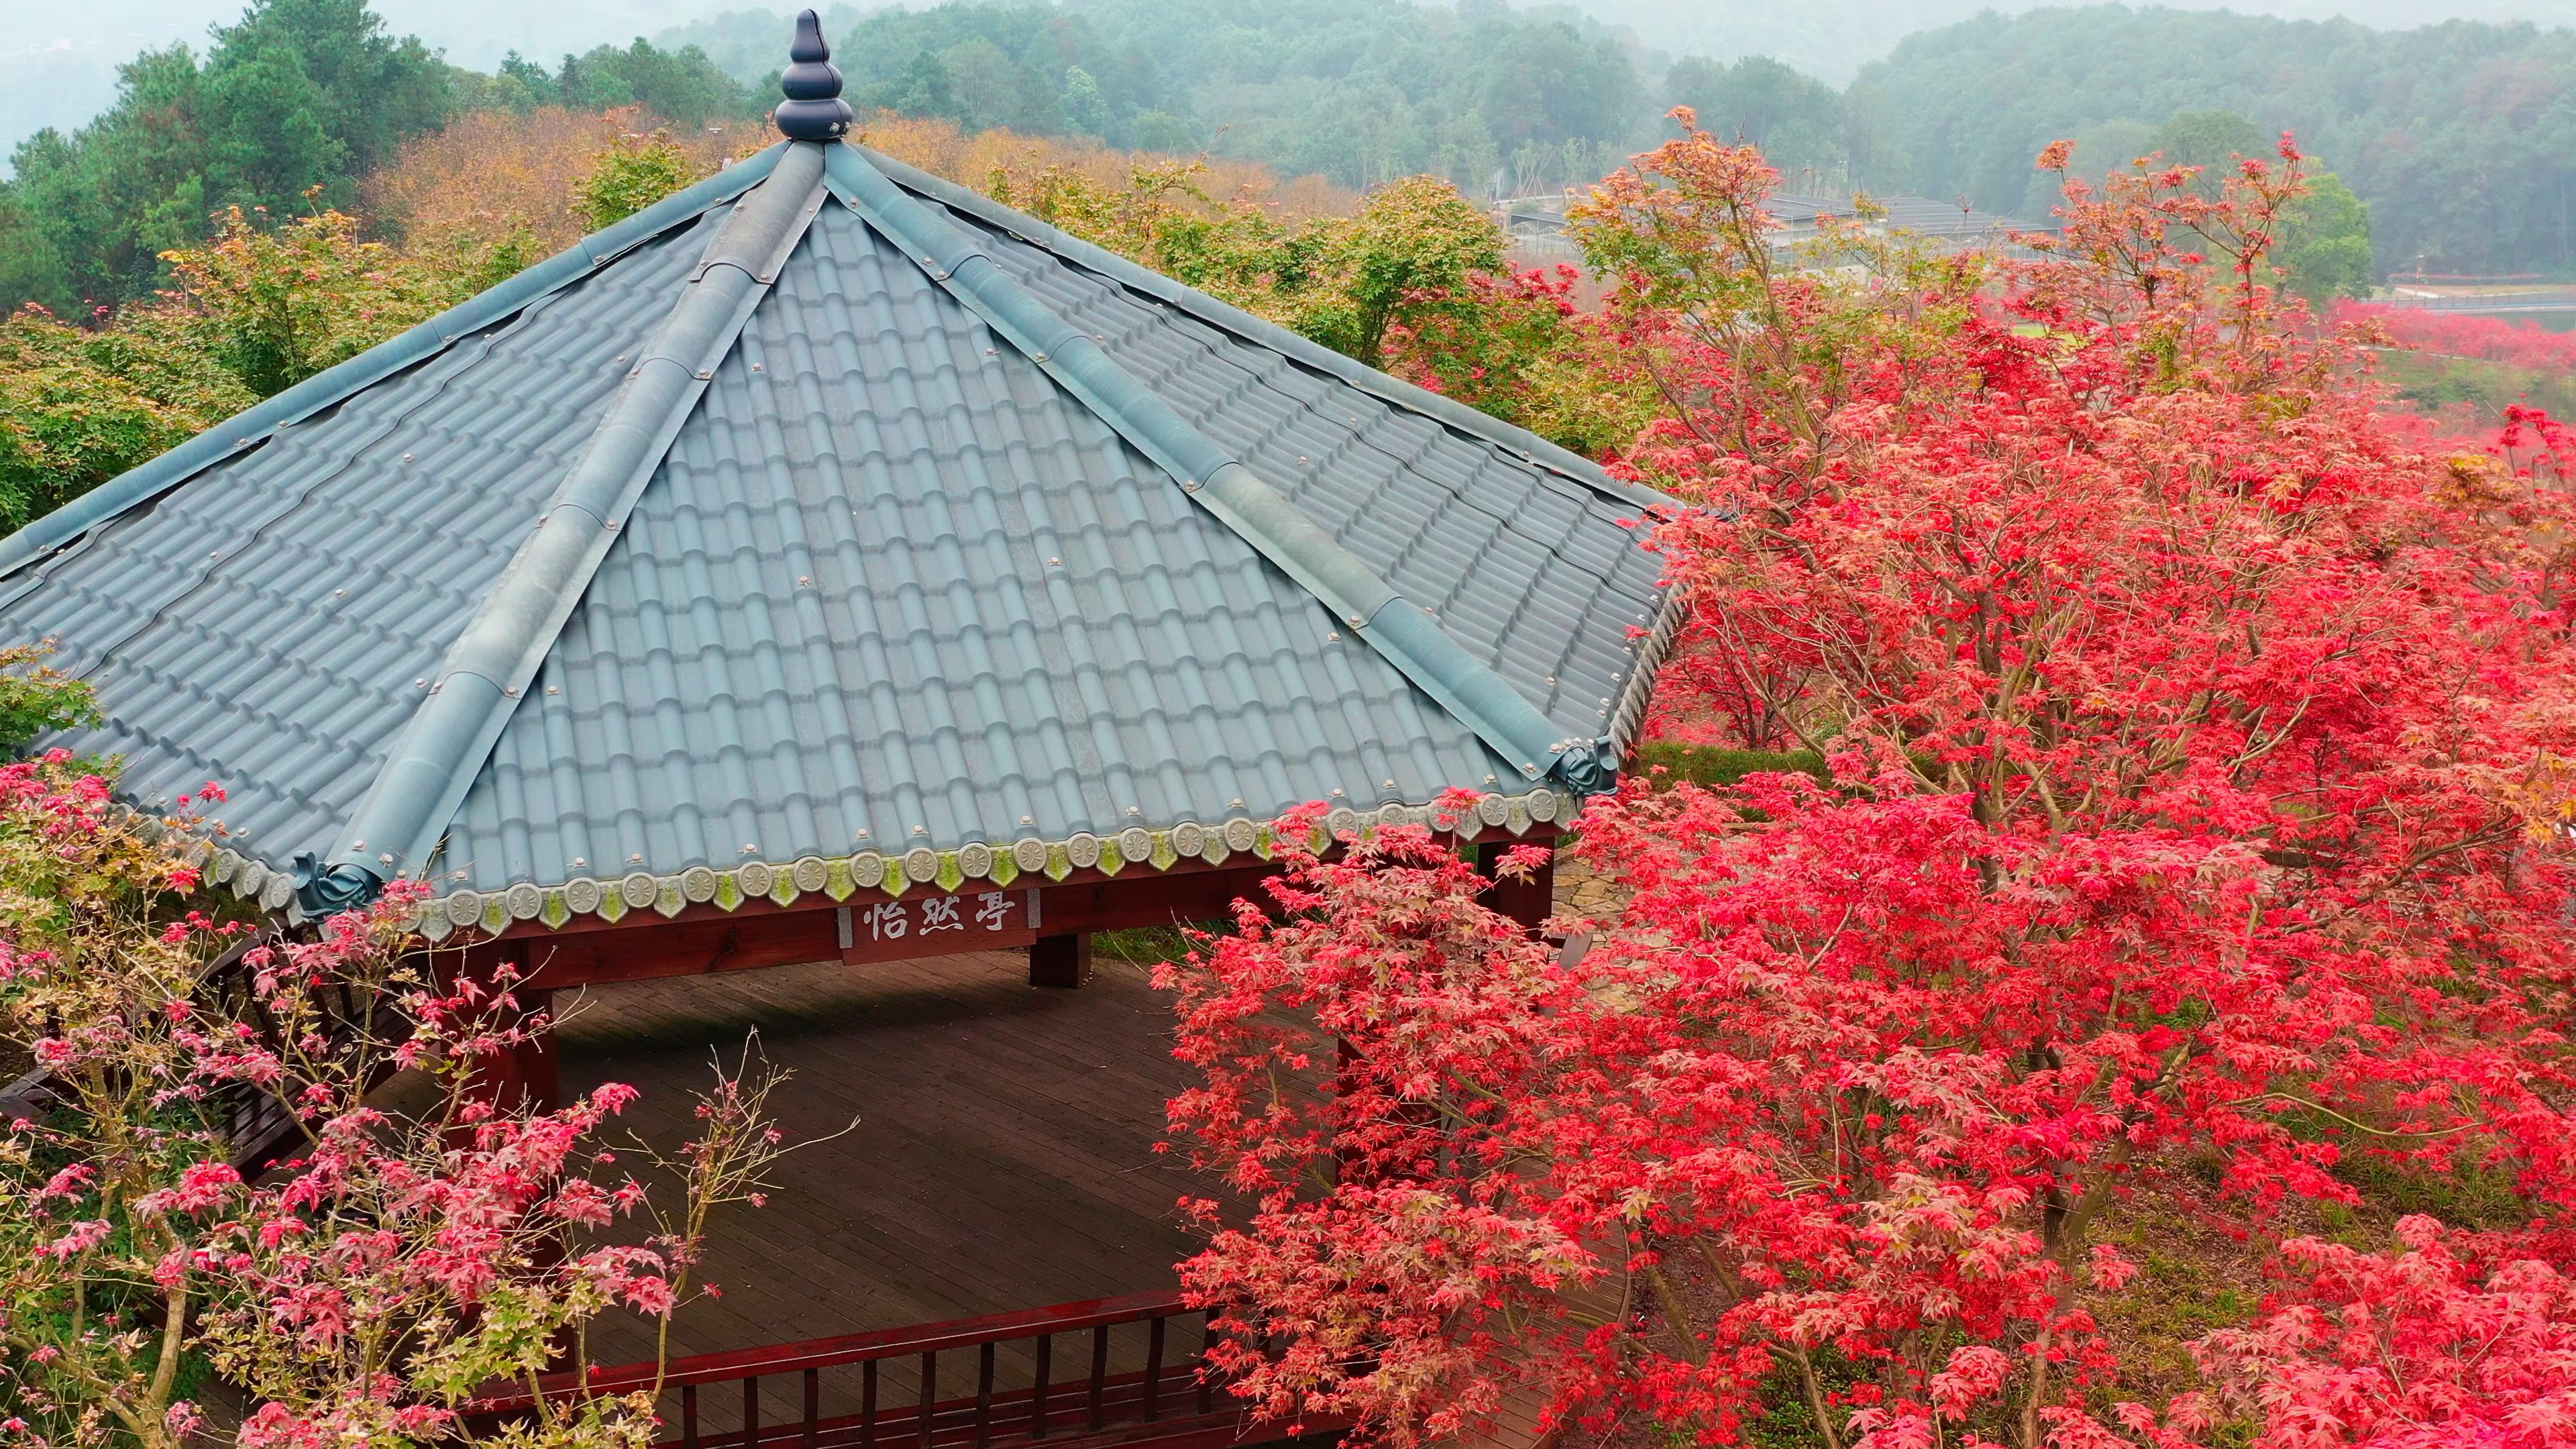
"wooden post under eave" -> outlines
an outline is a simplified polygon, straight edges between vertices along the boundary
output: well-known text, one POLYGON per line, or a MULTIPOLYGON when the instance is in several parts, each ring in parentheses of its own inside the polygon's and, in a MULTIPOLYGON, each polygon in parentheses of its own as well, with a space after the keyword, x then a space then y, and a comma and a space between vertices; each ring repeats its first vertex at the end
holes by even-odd
POLYGON ((1083 933, 1039 937, 1029 948, 1029 984, 1034 987, 1079 988, 1092 972, 1092 935, 1083 933))
POLYGON ((531 1112, 548 1113, 562 1107, 561 1073, 557 1039, 552 1024, 554 991, 542 988, 517 988, 515 992, 522 1004, 524 1017, 542 1019, 543 1028, 530 1040, 519 1045, 514 1051, 512 1074, 519 1087, 521 1101, 531 1112))
MULTIPOLYGON (((509 1114, 523 1110, 535 1114, 549 1113, 561 1106, 560 1064, 552 1022, 553 989, 514 984, 510 991, 518 1005, 517 1022, 539 1027, 529 1040, 473 1058, 467 1090, 469 1097, 490 1103, 498 1113, 509 1114)), ((524 948, 519 949, 510 964, 523 970, 524 948)))
POLYGON ((1518 922, 1532 938, 1539 936, 1542 923, 1553 913, 1553 838, 1543 837, 1523 840, 1483 842, 1477 846, 1476 869, 1492 883, 1481 894, 1483 905, 1518 922), (1524 879, 1497 879, 1497 872, 1505 852, 1524 845, 1536 846, 1549 851, 1549 860, 1524 879))

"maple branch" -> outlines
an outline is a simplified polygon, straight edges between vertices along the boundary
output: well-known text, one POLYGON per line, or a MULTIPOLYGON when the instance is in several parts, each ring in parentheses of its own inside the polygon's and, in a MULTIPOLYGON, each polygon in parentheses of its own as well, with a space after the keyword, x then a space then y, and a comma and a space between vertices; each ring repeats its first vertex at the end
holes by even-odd
POLYGON ((2270 1091, 2218 1104, 2223 1108, 2234 1108, 2274 1101, 2284 1102, 2331 1118, 2355 1131, 2378 1137, 2417 1137, 2434 1138, 2481 1130, 2490 1124, 2483 1121, 2472 1121, 2441 1129, 2378 1129, 2317 1102, 2288 1092, 2270 1091))

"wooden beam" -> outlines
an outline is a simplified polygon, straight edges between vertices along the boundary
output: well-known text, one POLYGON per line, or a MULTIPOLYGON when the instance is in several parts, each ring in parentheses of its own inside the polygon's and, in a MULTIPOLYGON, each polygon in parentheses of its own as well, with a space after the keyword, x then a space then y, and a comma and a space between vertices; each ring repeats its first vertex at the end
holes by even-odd
POLYGON ((506 937, 465 946, 466 970, 495 955, 524 951, 531 984, 547 988, 725 972, 834 959, 864 965, 965 951, 1029 947, 1046 937, 1086 936, 1098 931, 1224 917, 1238 898, 1268 899, 1258 883, 1275 868, 1259 861, 1238 870, 1133 877, 1005 890, 909 893, 897 899, 871 891, 813 909, 743 911, 730 916, 666 919, 651 915, 628 930, 506 937))
MULTIPOLYGON (((896 896, 871 888, 838 902, 813 892, 784 907, 770 901, 745 902, 730 912, 711 904, 690 905, 669 918, 651 910, 630 912, 613 923, 585 915, 552 930, 537 922, 516 923, 500 935, 452 947, 465 969, 488 968, 502 959, 524 960, 529 986, 547 988, 724 972, 837 959, 860 965, 974 950, 1023 947, 1043 936, 1070 935, 1229 917, 1238 898, 1272 904, 1260 883, 1280 867, 1245 854, 1218 868, 1187 860, 1166 871, 1076 872, 1059 884, 1024 875, 1004 889, 913 887, 896 896)), ((1491 832, 1478 844, 1480 862, 1515 844, 1552 845, 1552 830, 1522 836, 1491 832)), ((1544 891, 1539 892, 1532 923, 1548 915, 1544 891)))

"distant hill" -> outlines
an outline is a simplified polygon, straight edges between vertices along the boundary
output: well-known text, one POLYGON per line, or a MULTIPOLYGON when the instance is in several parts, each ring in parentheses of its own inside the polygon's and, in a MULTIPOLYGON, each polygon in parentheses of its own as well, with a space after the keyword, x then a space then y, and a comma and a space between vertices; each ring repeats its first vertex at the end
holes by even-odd
MULTIPOLYGON (((1695 54, 1723 59, 1769 54, 1839 88, 1910 33, 1965 21, 1990 8, 2010 15, 2033 8, 2018 0, 1799 0, 1571 0, 1552 0, 1544 7, 1519 2, 1509 8, 1574 10, 1636 34, 1648 72, 1661 60, 1695 54)), ((0 158, 44 125, 71 130, 113 102, 117 67, 142 49, 184 41, 202 50, 209 27, 238 19, 242 0, 93 0, 69 6, 50 0, 0 0, 0 158)), ((397 34, 416 34, 453 64, 489 72, 508 51, 550 65, 566 53, 672 32, 699 43, 746 80, 766 72, 754 56, 726 52, 724 37, 752 35, 753 25, 719 23, 731 12, 792 13, 792 6, 756 7, 737 0, 384 0, 375 7, 397 34)), ((2380 29, 2419 25, 2452 18, 2576 26, 2576 0, 2239 0, 2234 9, 2291 18, 2320 19, 2340 15, 2380 29)), ((897 0, 872 0, 845 13, 902 7, 897 0)), ((1285 21, 1304 6, 1256 7, 1285 21)), ((1466 0, 1467 11, 1497 8, 1497 0, 1466 0)))
POLYGON ((2054 197, 2030 160, 2051 139, 2075 138, 2079 167, 2097 171, 2148 148, 2155 130, 2180 112, 2222 110, 2243 115, 2264 136, 2287 130, 2367 202, 2380 270, 2418 264, 2456 273, 2563 272, 2576 265, 2576 31, 2458 21, 2400 31, 2375 31, 2349 21, 2294 21, 2230 14, 2103 5, 1981 17, 1907 37, 1887 58, 1864 67, 1845 96, 1847 130, 1866 176, 1879 185, 2002 211, 2043 212, 2054 197))
MULTIPOLYGON (((2027 0, 1800 0, 1792 5, 1759 0, 1573 0, 1577 8, 1604 21, 1634 30, 1645 44, 1671 56, 1702 55, 1724 60, 1766 54, 1838 87, 1848 84, 1865 64, 1885 57, 1909 34, 1969 21, 1988 11, 2010 16, 2039 8, 2027 0)), ((2374 29, 2398 29, 2461 19, 2496 23, 2529 22, 2542 26, 2576 26, 2576 0, 2252 0, 2180 0, 2177 9, 2234 12, 2289 19, 2324 20, 2340 17, 2374 29)))
MULTIPOLYGON (((1594 179, 1655 135, 1658 103, 1637 41, 1564 5, 1512 7, 1495 0, 1433 6, 1389 0, 1067 0, 1057 5, 1008 1, 863 12, 841 3, 825 10, 824 23, 857 105, 1029 133, 1096 136, 1114 146, 1186 152, 1203 148, 1357 188, 1428 171, 1470 190, 1548 188, 1594 179)), ((783 13, 737 12, 654 36, 665 50, 694 45, 746 83, 775 71, 783 13)))
MULTIPOLYGON (((1185 155, 1202 148, 1356 188, 1429 171, 1473 194, 1545 194, 1590 180, 1662 135, 1661 112, 1687 101, 1713 130, 1758 142, 1797 191, 1865 187, 2041 218, 2054 198, 2029 161, 2052 138, 2074 137, 2087 170, 2126 160, 2182 112, 2235 112, 2246 136, 2291 129, 2369 205, 2377 269, 2576 273, 2576 30, 2526 20, 2576 21, 2576 0, 2350 0, 2355 15, 2390 22, 2441 12, 2482 16, 2401 30, 2193 8, 2062 7, 1967 14, 1979 0, 1583 0, 1516 7, 1503 0, 959 0, 918 9, 843 0, 825 14, 856 105, 956 123, 1185 155)), ((338 134, 380 106, 317 110, 319 133, 283 128, 218 83, 206 22, 241 15, 234 0, 0 0, 0 137, 84 121, 115 94, 115 68, 156 47, 188 40, 198 61, 161 56, 154 73, 212 87, 191 109, 153 101, 11 158, 37 169, 0 188, 0 290, 69 301, 149 287, 158 248, 187 239, 219 204, 292 203, 309 184, 342 199, 379 144, 338 134)), ((401 123, 431 128, 460 108, 639 104, 679 123, 759 110, 788 34, 787 8, 741 8, 736 0, 376 0, 375 12, 449 98, 401 123)), ((362 0, 269 0, 281 26, 364 24, 362 0)), ((2284 13, 2323 9, 2330 0, 2269 0, 2284 13)))
MULTIPOLYGON (((185 42, 202 55, 210 27, 239 20, 244 0, 87 0, 72 6, 48 0, 0 0, 0 159, 28 136, 49 125, 69 132, 106 110, 115 100, 118 68, 142 50, 185 42)), ((626 44, 634 39, 724 9, 720 0, 550 0, 540 5, 517 0, 378 0, 373 6, 395 34, 415 34, 452 64, 490 72, 510 50, 550 66, 568 52, 584 52, 601 43, 626 44)))

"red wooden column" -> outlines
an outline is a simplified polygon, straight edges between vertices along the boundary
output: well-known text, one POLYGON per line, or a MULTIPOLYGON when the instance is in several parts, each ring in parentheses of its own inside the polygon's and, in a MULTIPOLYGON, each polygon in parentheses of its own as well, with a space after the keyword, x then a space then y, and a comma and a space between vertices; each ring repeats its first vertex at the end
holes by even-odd
POLYGON ((1550 835, 1522 839, 1484 842, 1477 845, 1476 867, 1492 883, 1481 893, 1482 904, 1518 922, 1533 937, 1539 935, 1541 924, 1553 913, 1553 856, 1555 841, 1550 835), (1501 879, 1496 877, 1504 853, 1523 845, 1534 845, 1549 851, 1549 860, 1525 879, 1501 879))
MULTIPOLYGON (((549 1113, 561 1105, 561 1075, 555 1037, 549 1028, 512 1047, 475 1057, 467 1090, 473 1098, 491 1103, 496 1111, 505 1114, 523 1110, 532 1113, 549 1113)), ((519 1023, 551 1022, 554 991, 548 988, 515 984, 509 989, 518 1006, 517 1019, 519 1023)), ((524 977, 526 952, 523 943, 505 943, 504 959, 524 977)))
POLYGON ((1092 937, 1089 931, 1071 934, 1040 936, 1029 948, 1029 983, 1032 987, 1077 988, 1084 984, 1092 970, 1092 937))
MULTIPOLYGON (((477 1060, 477 1082, 491 1081, 490 1099, 502 1111, 524 1108, 533 1113, 551 1112, 561 1106, 561 1078, 556 1040, 550 1028, 509 1050, 477 1060)), ((541 1017, 551 1022, 553 992, 545 988, 515 988, 523 1020, 541 1017)))

